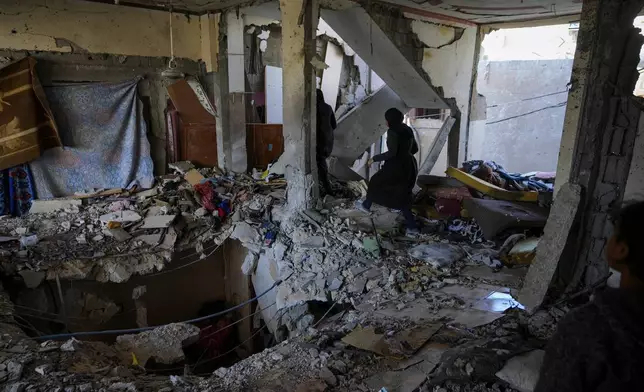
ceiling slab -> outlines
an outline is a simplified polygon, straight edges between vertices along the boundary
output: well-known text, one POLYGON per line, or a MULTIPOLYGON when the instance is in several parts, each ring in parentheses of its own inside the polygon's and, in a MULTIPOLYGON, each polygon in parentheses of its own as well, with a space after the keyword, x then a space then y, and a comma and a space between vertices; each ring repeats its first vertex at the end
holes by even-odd
POLYGON ((227 8, 239 6, 247 6, 261 4, 271 0, 82 0, 85 1, 109 4, 114 4, 122 6, 129 6, 146 8, 150 9, 167 10, 171 8, 177 12, 184 12, 200 15, 212 11, 216 11, 227 8))
POLYGON ((455 20, 459 19, 464 22, 481 24, 516 21, 543 19, 566 15, 576 15, 581 13, 582 0, 524 0, 520 1, 512 0, 383 0, 383 2, 403 7, 404 11, 413 13, 424 12, 430 17, 434 14, 442 15, 455 20))

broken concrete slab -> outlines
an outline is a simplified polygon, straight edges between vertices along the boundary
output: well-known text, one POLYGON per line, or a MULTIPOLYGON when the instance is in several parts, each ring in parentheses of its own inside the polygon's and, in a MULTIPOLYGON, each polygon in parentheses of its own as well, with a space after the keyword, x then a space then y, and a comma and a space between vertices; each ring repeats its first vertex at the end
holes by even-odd
POLYGON ((515 229, 534 228, 539 229, 545 227, 548 216, 548 210, 533 203, 517 202, 483 199, 467 199, 462 202, 469 215, 475 219, 481 229, 484 237, 488 240, 494 239, 496 235, 508 229, 515 229))
POLYGON ((184 360, 185 356, 182 347, 183 342, 198 336, 200 331, 198 327, 192 325, 180 323, 176 323, 158 327, 152 330, 147 331, 132 335, 122 335, 117 337, 116 348, 123 352, 125 358, 128 358, 128 362, 131 362, 133 352, 142 366, 151 358, 155 359, 158 363, 171 364, 184 360))
POLYGON ((540 369, 544 359, 545 351, 541 350, 534 350, 527 353, 518 355, 508 360, 503 368, 495 374, 497 377, 506 382, 513 388, 523 392, 533 392, 539 377, 540 369))
POLYGON ((145 218, 143 225, 140 229, 147 229, 166 228, 170 226, 175 219, 176 219, 177 215, 156 215, 154 216, 149 216, 145 218))
POLYGON ((260 236, 257 230, 247 223, 245 222, 238 222, 235 226, 234 230, 231 234, 230 238, 239 240, 243 243, 252 243, 260 241, 260 236))
POLYGON ((497 271, 494 270, 485 265, 480 265, 478 266, 467 266, 461 270, 461 275, 471 277, 492 281, 506 286, 519 287, 522 279, 526 276, 528 269, 527 267, 517 268, 503 268, 497 271))
POLYGON ((542 302, 546 294, 563 253, 576 218, 581 198, 581 185, 566 183, 560 189, 554 201, 546 227, 537 247, 536 256, 528 271, 519 299, 529 312, 533 312, 542 302))
POLYGON ((360 349, 370 351, 385 356, 392 355, 389 347, 385 340, 385 335, 376 333, 374 327, 369 327, 363 328, 359 326, 350 333, 341 339, 344 343, 360 349))
POLYGON ((30 208, 28 213, 48 213, 80 206, 82 204, 82 200, 78 199, 66 199, 39 199, 33 200, 30 208))
POLYGON ((141 235, 136 237, 135 239, 139 241, 142 241, 150 245, 158 245, 161 240, 161 234, 152 234, 148 235, 141 235))
POLYGON ((434 368, 440 364, 440 360, 442 355, 450 346, 444 343, 430 342, 424 346, 414 355, 398 364, 397 370, 404 370, 413 366, 428 374, 432 372, 434 368))

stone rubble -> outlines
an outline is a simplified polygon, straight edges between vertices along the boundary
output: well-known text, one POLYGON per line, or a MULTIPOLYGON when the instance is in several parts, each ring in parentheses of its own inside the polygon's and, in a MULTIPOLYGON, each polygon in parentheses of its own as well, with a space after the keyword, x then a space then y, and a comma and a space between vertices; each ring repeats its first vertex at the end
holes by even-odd
MULTIPOLYGON (((37 200, 33 212, 18 218, 4 218, 0 220, 0 235, 4 236, 0 244, 0 271, 4 276, 21 275, 30 287, 37 286, 45 273, 46 279, 93 279, 103 282, 125 283, 132 275, 143 275, 157 272, 167 267, 173 252, 189 249, 202 249, 201 254, 223 242, 230 234, 230 220, 220 214, 223 210, 208 211, 201 206, 202 197, 181 173, 157 177, 155 188, 139 192, 123 190, 116 192, 101 192, 78 199, 37 200)), ((243 200, 256 185, 251 179, 242 175, 230 175, 210 169, 200 169, 201 173, 194 170, 200 178, 205 179, 215 188, 216 197, 226 203, 234 199, 243 200)))
MULTIPOLYGON (((35 286, 54 271, 62 277, 87 275, 103 281, 123 282, 133 274, 154 272, 166 267, 167 259, 145 261, 154 266, 137 268, 139 261, 151 255, 192 246, 204 254, 209 245, 230 237, 239 240, 249 251, 241 270, 255 279, 267 270, 274 281, 282 280, 274 294, 278 310, 269 320, 264 313, 264 322, 276 337, 284 329, 289 332, 278 343, 227 368, 219 368, 212 374, 192 374, 190 368, 163 374, 144 368, 149 357, 157 363, 176 364, 183 357, 182 343, 200 332, 197 327, 176 323, 139 334, 119 336, 115 345, 75 340, 39 343, 23 334, 20 317, 14 317, 12 303, 0 289, 0 380, 9 391, 327 391, 404 391, 461 392, 516 391, 512 385, 495 375, 517 356, 543 348, 559 320, 568 310, 565 304, 528 315, 507 298, 491 295, 501 293, 510 298, 521 284, 521 277, 507 281, 506 266, 488 268, 486 258, 497 260, 498 249, 480 239, 475 224, 456 221, 457 227, 429 222, 432 229, 416 238, 400 236, 398 213, 375 207, 371 217, 352 209, 353 198, 327 198, 315 209, 295 214, 287 210, 283 188, 260 192, 243 179, 203 172, 205 178, 225 178, 226 194, 237 203, 230 216, 221 221, 198 202, 199 196, 182 179, 185 172, 194 174, 192 166, 180 167, 182 175, 165 176, 156 188, 133 195, 97 200, 88 204, 62 205, 59 211, 0 221, 0 231, 13 236, 35 233, 40 240, 34 248, 16 249, 3 242, 2 274, 13 271, 35 286), (47 259, 60 238, 69 238, 71 259, 47 259), (486 268, 489 273, 481 276, 463 274, 468 268, 486 268), (350 335, 373 340, 358 344, 344 339, 350 335), (173 247, 160 247, 173 231, 173 247), (80 272, 63 276, 61 266, 80 272), (90 252, 95 256, 90 262, 78 256, 90 252), (18 252, 27 252, 30 261, 22 261, 18 252), (136 253, 119 261, 118 255, 136 253), (81 235, 86 243, 77 243, 81 235)), ((101 312, 111 312, 109 304, 98 304, 101 312)))

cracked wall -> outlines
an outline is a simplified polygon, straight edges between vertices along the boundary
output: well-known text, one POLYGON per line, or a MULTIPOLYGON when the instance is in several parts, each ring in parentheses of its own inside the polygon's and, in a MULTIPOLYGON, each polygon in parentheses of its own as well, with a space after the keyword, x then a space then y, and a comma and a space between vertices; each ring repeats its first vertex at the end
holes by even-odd
MULTIPOLYGON (((371 71, 368 65, 321 19, 316 42, 316 52, 321 59, 325 58, 328 42, 340 48, 343 53, 343 58, 337 95, 336 114, 338 118, 345 114, 366 99, 369 93, 381 86, 382 81, 376 74, 368 75, 371 71), (367 85, 371 82, 372 86, 367 85)), ((244 56, 246 84, 249 92, 263 92, 265 88, 264 69, 267 65, 278 67, 282 67, 282 55, 281 51, 282 29, 279 21, 272 21, 266 18, 262 19, 255 17, 247 19, 244 15, 245 21, 244 47, 245 51, 244 56), (267 25, 256 25, 255 22, 271 22, 267 25)), ((264 122, 252 107, 252 102, 248 102, 247 122, 264 122)), ((318 86, 325 72, 320 69, 316 69, 318 86)))
MULTIPOLYGON (((60 52, 74 52, 106 53, 157 57, 170 55, 169 14, 165 12, 133 8, 116 7, 112 5, 68 0, 15 0, 3 1, 0 10, 0 49, 33 50, 60 52)), ((198 17, 175 14, 173 18, 173 28, 175 56, 197 60, 201 58, 200 21, 198 17)))
POLYGON ((474 64, 477 41, 477 28, 472 26, 459 26, 449 25, 442 21, 407 13, 402 13, 388 7, 372 7, 369 12, 376 23, 390 38, 409 62, 441 93, 442 97, 453 100, 461 115, 461 119, 458 132, 458 162, 464 161, 466 155, 469 123, 468 119, 474 73, 474 64))

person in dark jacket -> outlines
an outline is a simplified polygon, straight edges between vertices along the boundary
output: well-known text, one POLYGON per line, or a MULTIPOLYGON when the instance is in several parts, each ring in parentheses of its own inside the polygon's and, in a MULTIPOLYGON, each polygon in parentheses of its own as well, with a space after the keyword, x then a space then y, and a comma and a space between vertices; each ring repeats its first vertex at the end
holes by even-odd
POLYGON ((642 223, 644 219, 644 201, 626 206, 618 213, 614 222, 614 233, 604 249, 609 266, 620 274, 618 288, 608 288, 596 294, 591 302, 568 313, 560 322, 556 332, 547 347, 535 392, 591 392, 644 391, 644 244, 642 240, 642 223))
POLYGON ((337 127, 336 119, 333 108, 325 102, 323 92, 319 89, 316 90, 317 100, 317 104, 316 119, 317 123, 316 134, 316 157, 319 179, 323 186, 327 194, 333 195, 332 187, 329 181, 327 159, 332 153, 334 141, 334 131, 337 127))
POLYGON ((384 162, 383 167, 370 179, 366 200, 356 202, 356 208, 368 212, 374 203, 393 209, 401 210, 405 218, 407 231, 408 234, 418 234, 418 228, 411 209, 412 201, 412 193, 418 172, 418 165, 414 156, 419 150, 412 129, 403 123, 404 117, 403 113, 394 107, 385 112, 385 118, 389 128, 387 132, 387 152, 372 157, 372 162, 384 162))

